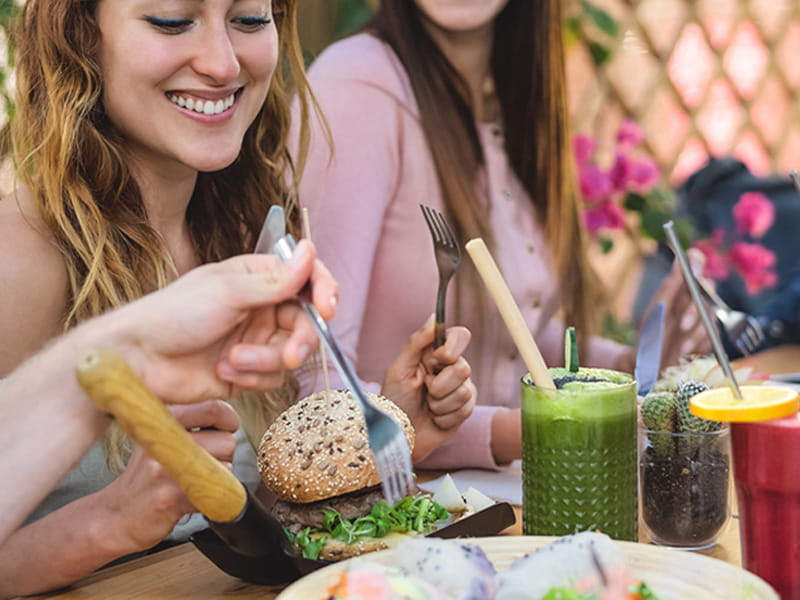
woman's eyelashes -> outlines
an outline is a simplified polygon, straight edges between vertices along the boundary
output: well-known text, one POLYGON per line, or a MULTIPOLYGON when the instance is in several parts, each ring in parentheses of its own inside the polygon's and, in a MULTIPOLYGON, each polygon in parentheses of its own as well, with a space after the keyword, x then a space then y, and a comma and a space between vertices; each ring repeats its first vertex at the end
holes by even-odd
POLYGON ((174 34, 180 33, 188 29, 192 24, 192 20, 185 18, 162 18, 150 15, 145 15, 144 20, 155 28, 165 33, 174 34))
MULTIPOLYGON (((155 28, 167 34, 176 34, 181 33, 187 30, 193 25, 194 21, 188 18, 163 18, 150 15, 145 15, 145 21, 155 28)), ((262 16, 243 16, 233 17, 230 22, 244 31, 257 31, 265 27, 272 22, 271 16, 262 16)))

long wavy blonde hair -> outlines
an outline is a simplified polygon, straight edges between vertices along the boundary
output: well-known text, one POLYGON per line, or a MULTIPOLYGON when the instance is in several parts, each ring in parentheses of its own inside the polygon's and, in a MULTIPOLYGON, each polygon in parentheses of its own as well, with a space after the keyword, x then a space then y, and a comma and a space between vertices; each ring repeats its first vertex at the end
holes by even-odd
MULTIPOLYGON (((9 128, 12 155, 18 179, 28 188, 50 234, 62 254, 68 275, 69 296, 64 309, 64 330, 166 285, 177 276, 175 264, 157 231, 150 225, 139 187, 128 167, 126 140, 107 116, 102 103, 103 83, 97 57, 101 38, 95 15, 98 0, 27 0, 12 30, 12 45, 16 58, 16 88, 15 113, 9 128)), ((247 131, 238 158, 229 167, 214 173, 200 173, 185 216, 196 254, 204 263, 251 251, 270 204, 284 205, 289 232, 300 232, 294 178, 286 176, 296 170, 286 145, 289 122, 288 88, 292 82, 300 99, 301 113, 299 168, 303 163, 308 137, 306 122, 310 104, 314 103, 307 86, 296 26, 296 0, 272 0, 273 13, 280 41, 281 66, 276 70, 264 106, 247 131)), ((256 442, 274 415, 295 399, 296 385, 293 380, 270 394, 248 394, 236 400, 251 441, 256 442)), ((129 450, 120 430, 111 430, 105 440, 109 465, 116 473, 123 468, 129 450)))

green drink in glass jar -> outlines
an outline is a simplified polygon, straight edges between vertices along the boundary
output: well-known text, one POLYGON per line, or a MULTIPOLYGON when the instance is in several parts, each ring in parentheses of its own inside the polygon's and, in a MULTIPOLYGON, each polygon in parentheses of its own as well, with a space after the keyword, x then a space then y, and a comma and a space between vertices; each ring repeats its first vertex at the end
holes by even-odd
POLYGON ((550 368, 549 372, 557 389, 536 388, 528 373, 522 380, 521 401, 523 452, 523 530, 525 535, 562 535, 587 530, 598 530, 620 540, 637 540, 637 384, 631 375, 611 370, 586 368, 550 368))

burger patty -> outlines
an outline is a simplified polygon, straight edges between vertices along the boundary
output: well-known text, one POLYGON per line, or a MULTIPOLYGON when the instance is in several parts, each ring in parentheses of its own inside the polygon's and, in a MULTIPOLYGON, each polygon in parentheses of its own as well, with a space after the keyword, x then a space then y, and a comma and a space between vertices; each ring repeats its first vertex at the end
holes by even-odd
POLYGON ((343 519, 350 520, 369 514, 373 506, 383 499, 380 487, 375 486, 370 488, 310 503, 295 503, 278 500, 273 508, 273 515, 283 526, 288 528, 292 533, 296 533, 305 527, 322 528, 324 523, 324 509, 331 509, 340 513, 343 519))

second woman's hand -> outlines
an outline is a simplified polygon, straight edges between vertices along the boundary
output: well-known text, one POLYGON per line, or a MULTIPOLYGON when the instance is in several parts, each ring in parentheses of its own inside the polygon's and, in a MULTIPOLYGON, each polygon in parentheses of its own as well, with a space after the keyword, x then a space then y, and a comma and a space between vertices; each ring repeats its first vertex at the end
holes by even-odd
POLYGON ((476 401, 477 391, 471 379, 471 368, 462 355, 472 336, 465 327, 452 327, 447 330, 445 345, 433 350, 434 335, 433 320, 429 319, 423 327, 411 335, 406 345, 387 370, 381 393, 393 401, 409 415, 416 432, 416 443, 411 457, 415 463, 422 460, 454 434, 460 424, 472 414, 476 401))

